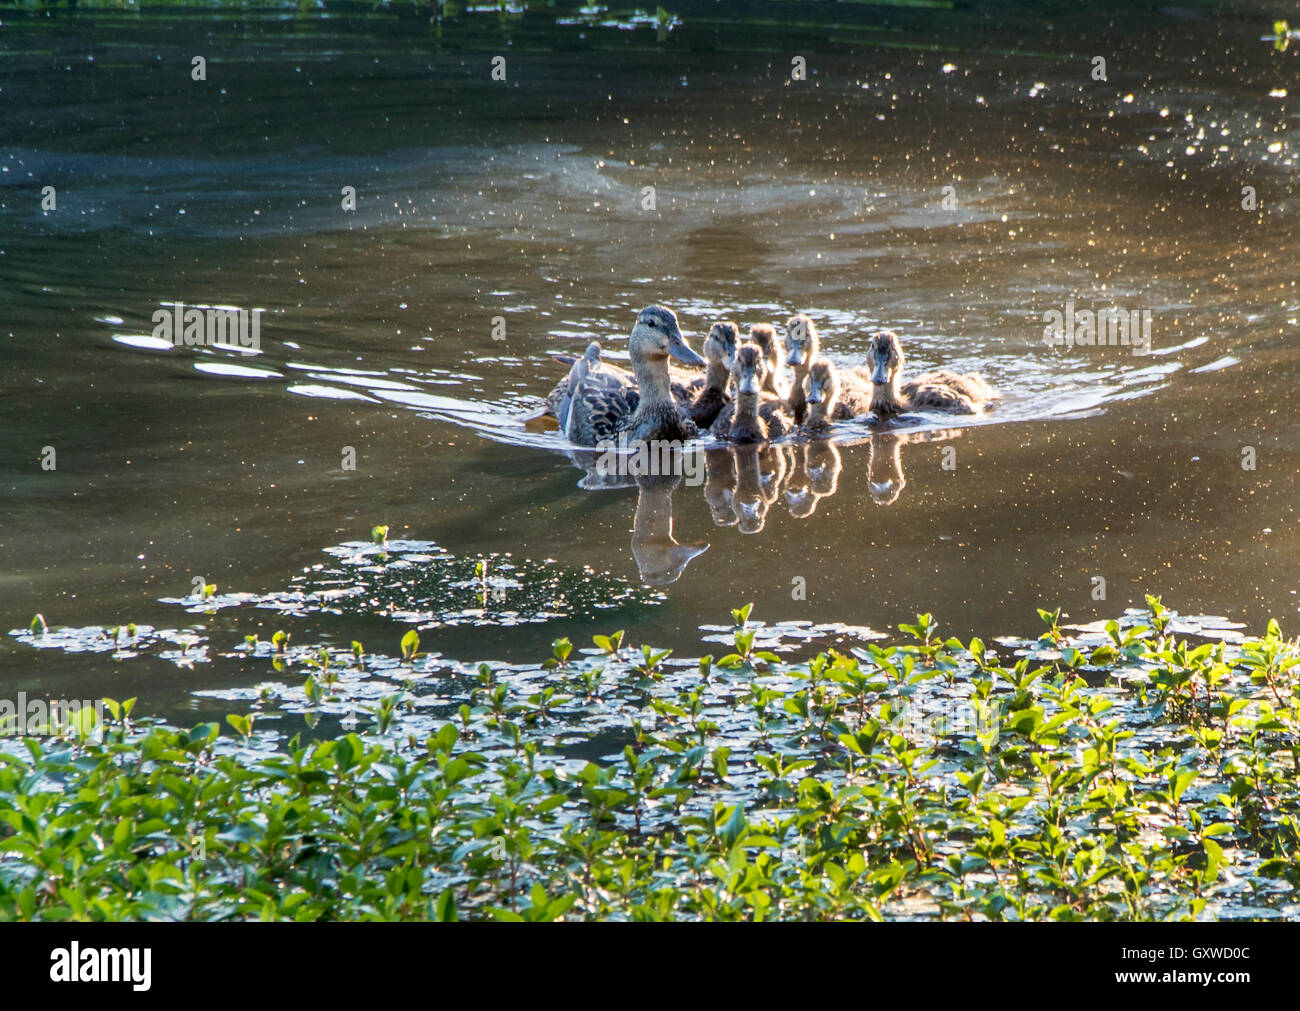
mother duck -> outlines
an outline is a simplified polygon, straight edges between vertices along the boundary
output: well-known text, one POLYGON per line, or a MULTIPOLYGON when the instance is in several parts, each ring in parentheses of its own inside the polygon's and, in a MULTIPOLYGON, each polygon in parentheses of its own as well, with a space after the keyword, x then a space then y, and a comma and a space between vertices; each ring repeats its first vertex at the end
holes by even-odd
POLYGON ((696 425, 684 415, 672 393, 668 365, 669 355, 698 368, 706 362, 684 342, 675 313, 662 305, 652 305, 642 309, 628 341, 633 375, 625 379, 604 370, 576 370, 571 376, 567 417, 559 419, 571 442, 592 447, 622 436, 629 442, 658 440, 679 441, 697 436, 696 425))

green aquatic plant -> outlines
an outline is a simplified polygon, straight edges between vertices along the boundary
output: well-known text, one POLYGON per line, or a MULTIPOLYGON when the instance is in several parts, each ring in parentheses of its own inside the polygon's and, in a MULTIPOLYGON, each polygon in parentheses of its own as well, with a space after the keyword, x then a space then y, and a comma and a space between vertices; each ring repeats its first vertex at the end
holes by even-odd
POLYGON ((999 657, 979 640, 942 640, 930 615, 902 630, 903 642, 820 650, 804 660, 780 659, 781 628, 735 621, 736 666, 675 662, 649 644, 624 648, 622 635, 583 654, 561 637, 543 663, 449 668, 432 697, 403 665, 420 647, 408 631, 400 659, 315 643, 262 655, 240 648, 243 663, 301 661, 312 671, 300 685, 261 691, 245 712, 183 731, 133 713, 136 702, 105 701, 106 723, 52 718, 48 735, 0 740, 0 919, 643 919, 1196 919, 1242 903, 1280 909, 1300 887, 1300 775, 1296 754, 1300 645, 1272 622, 1263 636, 1235 644, 1214 639, 1190 620, 1150 606, 1050 650, 1039 641, 999 639, 999 657), (301 712, 318 732, 340 708, 354 715, 356 730, 308 739, 280 734, 285 711, 301 712), (758 637, 775 648, 759 661, 758 637))
POLYGON ((620 630, 608 636, 598 634, 593 636, 593 644, 607 655, 617 657, 620 651, 625 632, 620 630))
POLYGON ((565 636, 552 642, 552 656, 543 662, 543 668, 550 670, 566 667, 569 663, 569 659, 573 649, 571 641, 565 636))

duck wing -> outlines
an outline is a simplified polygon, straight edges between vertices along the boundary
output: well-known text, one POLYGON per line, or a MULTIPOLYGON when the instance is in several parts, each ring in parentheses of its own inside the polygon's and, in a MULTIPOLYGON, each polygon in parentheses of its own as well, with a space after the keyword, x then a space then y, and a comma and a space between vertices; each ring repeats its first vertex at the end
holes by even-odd
POLYGON ((634 414, 640 401, 639 393, 635 388, 624 384, 608 384, 598 381, 584 383, 572 396, 564 428, 570 441, 583 445, 595 445, 604 440, 612 439, 623 423, 634 414))
POLYGON ((601 363, 592 364, 584 359, 578 359, 573 365, 568 375, 556 385, 547 398, 547 407, 558 421, 561 429, 567 430, 569 414, 573 403, 581 390, 606 390, 615 392, 629 387, 635 391, 635 382, 630 373, 601 363))

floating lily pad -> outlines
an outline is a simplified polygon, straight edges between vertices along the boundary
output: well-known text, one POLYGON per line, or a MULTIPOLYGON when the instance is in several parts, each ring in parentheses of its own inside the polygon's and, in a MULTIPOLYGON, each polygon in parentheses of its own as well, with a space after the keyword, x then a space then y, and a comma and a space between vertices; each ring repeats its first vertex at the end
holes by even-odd
POLYGON ((197 662, 209 662, 206 636, 188 629, 159 629, 149 625, 135 625, 133 635, 125 625, 120 627, 92 625, 81 627, 56 627, 35 633, 28 629, 12 629, 9 634, 23 644, 39 649, 54 649, 69 653, 112 653, 114 659, 128 659, 146 654, 170 661, 178 666, 187 667, 197 662))

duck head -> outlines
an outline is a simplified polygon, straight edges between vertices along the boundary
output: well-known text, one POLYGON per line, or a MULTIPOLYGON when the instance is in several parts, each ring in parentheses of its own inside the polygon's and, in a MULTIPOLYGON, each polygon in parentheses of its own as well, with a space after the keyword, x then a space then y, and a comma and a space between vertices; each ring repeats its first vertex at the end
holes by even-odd
POLYGON ((790 318, 786 325, 786 336, 789 349, 787 364, 798 370, 806 367, 808 362, 815 357, 819 349, 819 339, 815 325, 807 314, 799 314, 790 318))
POLYGON ((873 334, 870 339, 867 356, 867 365, 871 372, 872 383, 877 386, 892 386, 901 371, 904 360, 901 345, 896 334, 887 330, 881 330, 873 334))
POLYGON ((779 368, 786 353, 784 345, 772 325, 767 323, 761 323, 751 326, 750 340, 761 348, 771 370, 779 368))
POLYGON ((641 310, 630 337, 629 350, 633 361, 664 361, 671 355, 686 364, 701 367, 706 364, 705 360, 687 345, 680 330, 675 312, 661 305, 651 305, 641 310))
POLYGON ((763 381, 767 371, 767 364, 761 349, 756 344, 744 343, 737 349, 732 370, 732 377, 738 397, 757 398, 761 393, 763 381))
POLYGON ((729 373, 733 367, 738 339, 738 330, 734 323, 727 321, 720 321, 713 324, 703 346, 704 358, 713 366, 720 365, 729 373))
POLYGON ((828 425, 838 399, 840 386, 838 374, 833 364, 825 358, 815 358, 810 364, 804 386, 808 408, 805 424, 815 428, 828 425))

